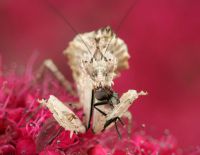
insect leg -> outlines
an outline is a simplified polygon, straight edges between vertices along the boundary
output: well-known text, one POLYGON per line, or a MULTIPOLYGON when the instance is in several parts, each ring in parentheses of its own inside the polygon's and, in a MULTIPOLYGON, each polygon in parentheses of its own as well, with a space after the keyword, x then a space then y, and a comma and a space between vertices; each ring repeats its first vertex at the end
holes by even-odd
POLYGON ((118 129, 117 122, 115 120, 115 127, 118 135, 121 140, 121 135, 118 129))
POLYGON ((121 119, 122 118, 117 117, 117 118, 122 125, 124 126, 125 125, 121 119))
POLYGON ((36 78, 37 80, 42 78, 43 75, 45 71, 45 69, 47 69, 52 72, 52 73, 61 84, 66 88, 69 93, 75 96, 77 96, 73 89, 72 84, 67 80, 66 80, 65 76, 61 73, 55 64, 51 59, 46 59, 48 60, 45 60, 39 69, 36 75, 36 78))
POLYGON ((128 111, 124 113, 123 117, 126 117, 128 120, 128 128, 127 126, 128 130, 128 134, 130 135, 131 134, 132 124, 132 113, 129 111, 128 111))
POLYGON ((98 111, 105 116, 107 115, 107 114, 98 108, 96 107, 98 106, 108 104, 108 101, 106 100, 102 101, 100 101, 94 104, 94 108, 98 111))
POLYGON ((94 97, 94 90, 92 90, 92 95, 91 102, 90 113, 89 120, 87 125, 87 129, 91 128, 90 127, 90 124, 92 116, 93 111, 94 97))
POLYGON ((46 143, 48 144, 52 143, 52 142, 63 130, 63 128, 61 126, 56 133, 54 134, 56 135, 51 136, 50 140, 46 143))
POLYGON ((104 126, 103 132, 111 123, 115 122, 113 123, 115 123, 115 127, 118 134, 119 138, 121 138, 121 135, 118 129, 117 122, 118 119, 123 126, 124 124, 120 118, 118 117, 116 117, 107 121, 106 122, 104 126))
POLYGON ((116 118, 113 118, 109 120, 107 120, 104 126, 104 131, 111 123, 116 122, 117 122, 118 119, 123 126, 124 124, 120 118, 118 117, 114 117, 116 118))

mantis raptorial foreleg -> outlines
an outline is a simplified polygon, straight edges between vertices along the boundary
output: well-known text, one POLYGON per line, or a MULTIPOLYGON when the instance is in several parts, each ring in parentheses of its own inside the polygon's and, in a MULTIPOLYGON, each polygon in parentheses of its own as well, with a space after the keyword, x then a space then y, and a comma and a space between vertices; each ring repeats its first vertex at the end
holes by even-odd
POLYGON ((70 137, 72 137, 73 133, 85 133, 86 129, 82 122, 75 113, 62 102, 54 96, 52 95, 51 94, 48 100, 39 100, 39 104, 40 103, 48 107, 48 108, 51 112, 53 115, 53 116, 55 119, 59 124, 61 126, 67 130, 71 131, 70 132, 70 137))
POLYGON ((120 99, 120 103, 115 106, 114 109, 112 109, 108 115, 107 113, 106 119, 105 126, 104 124, 104 129, 106 129, 109 125, 109 128, 112 123, 112 126, 115 122, 116 121, 123 116, 127 116, 130 121, 131 119, 131 115, 127 113, 128 108, 130 107, 134 100, 135 100, 141 95, 147 95, 147 93, 142 91, 138 93, 136 90, 129 90, 129 91, 123 94, 120 99))

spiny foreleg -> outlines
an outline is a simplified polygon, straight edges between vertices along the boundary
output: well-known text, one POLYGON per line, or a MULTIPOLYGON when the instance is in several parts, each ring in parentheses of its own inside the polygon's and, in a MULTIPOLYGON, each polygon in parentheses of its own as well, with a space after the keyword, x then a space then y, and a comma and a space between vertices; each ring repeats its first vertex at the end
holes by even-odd
POLYGON ((104 130, 108 127, 112 127, 110 126, 114 123, 115 125, 118 120, 120 121, 120 118, 125 115, 125 116, 127 115, 131 121, 131 115, 126 114, 128 109, 131 105, 133 101, 137 99, 140 95, 147 95, 147 93, 142 91, 138 93, 137 92, 136 90, 129 90, 129 91, 123 94, 120 99, 120 103, 116 105, 115 106, 112 111, 108 114, 107 113, 106 120, 106 121, 104 125, 104 129, 102 130, 104 130))
POLYGON ((39 104, 40 103, 46 106, 50 111, 55 119, 59 124, 61 126, 67 130, 71 131, 70 132, 70 137, 72 137, 73 133, 85 133, 86 129, 81 120, 76 116, 74 112, 70 109, 54 96, 52 95, 49 96, 51 97, 47 100, 39 100, 39 104))

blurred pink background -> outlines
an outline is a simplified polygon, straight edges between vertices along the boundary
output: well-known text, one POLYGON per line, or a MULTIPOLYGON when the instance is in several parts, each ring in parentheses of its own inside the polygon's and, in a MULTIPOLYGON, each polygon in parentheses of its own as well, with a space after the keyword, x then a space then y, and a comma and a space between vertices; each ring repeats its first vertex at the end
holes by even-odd
MULTIPOLYGON (((135 6, 119 30, 118 34, 127 44, 131 55, 130 64, 130 69, 122 73, 121 77, 115 81, 115 90, 121 93, 133 88, 139 90, 146 90, 150 93, 147 97, 142 97, 130 108, 134 115, 135 127, 139 127, 144 123, 148 132, 156 136, 162 134, 165 129, 169 129, 172 134, 177 138, 178 142, 182 147, 200 145, 200 42, 200 0, 138 0, 135 6)), ((36 67, 46 58, 52 58, 62 71, 65 73, 66 77, 72 80, 69 68, 61 52, 67 47, 68 43, 75 35, 62 19, 55 14, 48 6, 45 2, 47 0, 21 0, 17 1, 11 0, 0 0, 0 55, 2 55, 4 64, 8 69, 11 64, 15 63, 20 66, 26 64, 33 53, 38 52, 39 54, 36 67)), ((65 17, 69 20, 78 32, 84 32, 94 30, 104 26, 111 25, 115 30, 127 10, 134 1, 128 0, 83 0, 73 0, 68 1, 60 0, 49 0, 53 5, 60 10, 65 17)))

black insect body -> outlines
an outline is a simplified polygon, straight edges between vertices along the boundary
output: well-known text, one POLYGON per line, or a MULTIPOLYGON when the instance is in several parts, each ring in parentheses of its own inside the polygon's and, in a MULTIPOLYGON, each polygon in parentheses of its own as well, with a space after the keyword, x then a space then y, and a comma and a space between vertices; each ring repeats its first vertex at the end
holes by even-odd
POLYGON ((108 115, 97 107, 99 106, 108 104, 112 107, 114 107, 114 105, 119 104, 120 101, 119 100, 118 94, 114 92, 111 88, 107 87, 103 88, 104 87, 99 87, 101 88, 94 89, 94 97, 99 101, 93 104, 93 105, 95 109, 99 111, 99 112, 105 116, 108 115))
MULTIPOLYGON (((102 115, 106 116, 107 114, 105 112, 98 108, 98 106, 106 105, 110 105, 109 106, 114 108, 114 105, 116 105, 120 103, 120 101, 117 93, 113 91, 110 87, 100 87, 93 90, 92 108, 93 106, 92 110, 91 108, 92 112, 94 107, 97 111, 99 111, 102 115), (94 103, 95 100, 93 99, 97 99, 98 101, 94 103)), ((115 118, 111 120, 106 121, 106 123, 105 123, 103 131, 112 123, 114 122, 115 124, 116 129, 119 136, 120 137, 121 137, 116 123, 119 120, 123 126, 124 124, 120 118, 118 117, 115 118)))

